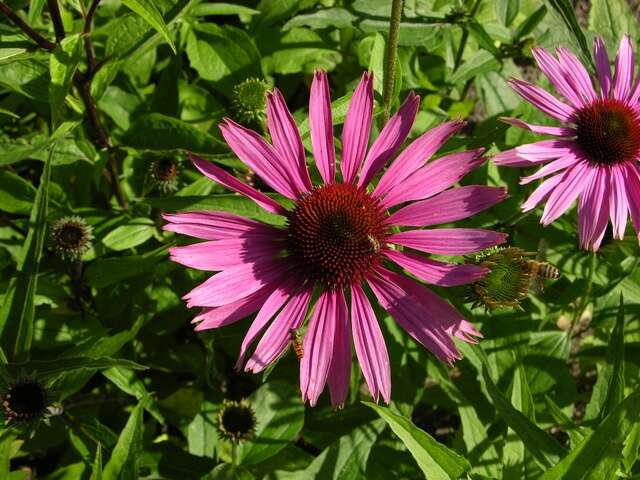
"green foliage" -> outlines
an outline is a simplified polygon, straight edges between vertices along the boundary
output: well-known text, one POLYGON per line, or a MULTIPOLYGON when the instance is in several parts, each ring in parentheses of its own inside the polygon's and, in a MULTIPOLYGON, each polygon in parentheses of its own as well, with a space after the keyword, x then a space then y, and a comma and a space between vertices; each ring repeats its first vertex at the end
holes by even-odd
MULTIPOLYGON (((41 383, 50 404, 42 421, 6 425, 0 433, 0 479, 46 478, 51 480, 216 479, 250 480, 527 479, 638 479, 640 470, 640 252, 631 225, 622 241, 607 233, 596 258, 578 249, 574 210, 544 229, 539 223, 541 208, 524 215, 518 210, 536 184, 520 185, 517 172, 487 162, 459 183, 506 186, 510 197, 490 210, 455 225, 507 232, 510 245, 541 256, 560 269, 562 276, 541 289, 522 287, 521 312, 505 307, 488 312, 470 303, 467 287, 434 288, 484 334, 479 346, 458 342, 462 356, 453 369, 437 361, 378 306, 374 306, 390 355, 393 400, 389 406, 372 403, 354 353, 349 396, 343 409, 333 410, 325 393, 314 409, 300 402, 298 361, 290 348, 261 376, 235 371, 235 361, 250 318, 216 330, 195 333, 190 322, 198 311, 187 309, 182 297, 211 275, 171 262, 168 249, 193 243, 191 238, 163 230, 165 213, 215 210, 229 212, 282 228, 287 221, 200 175, 185 154, 193 151, 290 208, 293 203, 275 193, 233 155, 217 127, 226 116, 270 139, 261 90, 279 88, 300 130, 309 166, 313 166, 308 109, 309 86, 314 69, 328 70, 336 148, 340 159, 341 131, 354 90, 364 69, 374 74, 373 140, 380 132, 391 0, 262 0, 258 2, 194 0, 4 1, 32 30, 28 34, 0 12, 0 415, 4 421, 8 388, 28 379, 41 383), (78 258, 60 258, 50 232, 57 219, 79 216, 92 229, 92 245, 78 258), (256 415, 255 434, 234 446, 219 429, 219 414, 225 401, 245 401, 256 415), (174 165, 171 189, 161 187, 156 166, 174 165), (258 86, 244 104, 236 98, 246 85, 258 86)), ((507 84, 509 77, 530 80, 553 91, 534 65, 531 48, 571 48, 593 73, 591 40, 602 35, 614 62, 616 46, 625 33, 638 45, 637 7, 626 0, 591 0, 587 14, 572 0, 529 0, 467 1, 420 0, 403 2, 391 111, 395 111, 411 90, 422 96, 411 140, 443 121, 458 117, 468 123, 437 155, 482 146, 492 154, 543 138, 498 121, 507 115, 533 124, 558 125, 524 102, 507 84)), ((315 168, 310 168, 313 183, 320 181, 315 168)))

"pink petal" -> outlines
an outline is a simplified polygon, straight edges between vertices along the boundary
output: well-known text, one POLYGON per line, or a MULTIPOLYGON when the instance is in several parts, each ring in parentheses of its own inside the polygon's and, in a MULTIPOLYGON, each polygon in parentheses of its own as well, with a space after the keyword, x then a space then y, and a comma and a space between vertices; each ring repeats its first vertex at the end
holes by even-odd
POLYGON ((447 190, 429 199, 411 203, 392 214, 386 221, 390 225, 413 226, 423 226, 434 225, 452 222, 472 216, 494 205, 507 197, 506 189, 501 187, 477 186, 473 185, 447 190))
POLYGON ((527 123, 519 119, 510 117, 500 117, 500 121, 516 127, 528 130, 534 133, 545 135, 550 135, 562 137, 572 137, 577 135, 575 128, 565 127, 542 126, 527 123))
POLYGON ((240 349, 239 356, 235 366, 236 370, 240 368, 243 362, 248 348, 263 330, 273 317, 295 292, 295 284, 290 280, 279 285, 265 301, 249 328, 243 339, 240 349))
POLYGON ((195 327, 195 331, 217 328, 228 325, 244 318, 257 311, 273 291, 273 287, 265 287, 241 299, 223 306, 215 308, 206 308, 197 316, 191 322, 199 324, 195 327))
POLYGON ((288 163, 282 161, 276 150, 254 131, 245 128, 227 118, 219 127, 224 138, 229 146, 242 162, 255 172, 274 190, 291 199, 296 199, 302 191, 291 178, 292 174, 297 176, 297 172, 290 172, 288 163))
POLYGON ((593 49, 597 73, 601 90, 601 96, 605 98, 609 97, 612 82, 610 65, 608 55, 602 37, 594 37, 594 44, 593 49))
POLYGON ((613 228, 613 237, 616 239, 623 239, 628 219, 628 206, 626 194, 626 177, 625 179, 626 170, 617 165, 612 165, 610 171, 610 200, 609 204, 610 210, 610 216, 613 228))
POLYGON ((461 129, 467 123, 455 120, 441 124, 423 134, 411 143, 392 163, 381 178, 373 193, 373 197, 381 197, 388 193, 393 187, 397 186, 404 180, 410 176, 426 162, 435 153, 442 147, 453 134, 461 129))
POLYGON ((461 180, 465 175, 485 162, 484 158, 480 156, 484 150, 478 149, 448 155, 431 162, 414 173, 408 178, 391 189, 381 202, 382 206, 387 209, 400 203, 410 201, 424 199, 441 192, 461 180))
POLYGON ((501 152, 497 154, 492 157, 492 161, 498 166, 513 167, 530 167, 536 164, 528 160, 522 158, 519 154, 517 148, 514 148, 509 150, 501 152))
POLYGON ((576 107, 579 108, 585 105, 584 102, 577 93, 572 85, 566 80, 563 70, 558 61, 548 52, 542 48, 533 48, 532 53, 538 65, 542 71, 549 79, 556 89, 559 92, 576 107))
POLYGON ((507 238, 506 234, 483 229, 467 228, 441 228, 441 229, 405 231, 393 234, 386 241, 429 253, 447 255, 463 255, 479 251, 505 242, 507 238))
POLYGON ((373 109, 373 73, 365 72, 352 97, 345 119, 342 135, 342 156, 340 165, 344 183, 352 183, 355 179, 365 157, 370 135, 373 109))
POLYGON ((520 178, 520 184, 527 184, 535 180, 542 178, 551 174, 570 167, 582 160, 573 154, 569 154, 564 157, 546 164, 535 173, 529 176, 520 178))
POLYGON ((342 408, 347 398, 348 394, 352 360, 351 345, 351 335, 348 323, 348 311, 343 291, 336 290, 337 304, 335 329, 333 343, 333 351, 328 376, 328 382, 332 408, 342 408))
POLYGON ((266 260, 259 264, 249 263, 241 264, 235 267, 227 269, 214 275, 182 297, 187 301, 187 307, 199 306, 212 307, 222 306, 239 300, 274 282, 278 282, 286 273, 280 261, 266 260))
POLYGON ((380 268, 376 275, 368 278, 368 283, 381 306, 397 321, 399 325, 417 341, 424 346, 439 359, 444 362, 450 364, 461 357, 451 339, 441 326, 439 321, 415 298, 408 293, 399 283, 401 276, 387 270, 380 268))
POLYGON ((630 213, 636 234, 640 241, 640 172, 637 165, 629 164, 625 166, 626 172, 626 184, 625 182, 627 202, 629 206, 630 213))
POLYGON ((629 35, 626 34, 622 37, 616 58, 615 65, 615 72, 613 82, 613 97, 621 101, 627 100, 632 88, 634 77, 634 62, 633 49, 629 35))
POLYGON ((332 290, 326 290, 320 294, 313 313, 308 325, 303 342, 304 355, 300 363, 300 383, 303 402, 309 400, 310 406, 315 406, 327 380, 333 352, 333 340, 335 336, 336 323, 338 315, 338 300, 336 292, 332 290))
POLYGON ((190 158, 196 167, 201 173, 231 190, 241 194, 251 199, 267 211, 279 215, 286 215, 286 211, 279 203, 255 189, 243 183, 216 165, 211 162, 206 161, 198 157, 193 154, 189 154, 190 158))
POLYGON ((523 145, 517 147, 517 149, 519 156, 524 159, 534 163, 540 163, 559 158, 572 153, 576 152, 576 143, 571 140, 561 140, 551 139, 523 145))
POLYGON ((242 238, 229 238, 223 240, 203 242, 181 247, 171 247, 169 251, 171 260, 188 267, 201 270, 216 271, 234 267, 243 263, 251 263, 262 260, 267 257, 275 258, 283 246, 271 241, 260 241, 255 239, 249 240, 242 238))
POLYGON ((574 108, 567 105, 556 98, 548 92, 541 88, 528 82, 521 81, 516 79, 512 79, 508 82, 514 90, 527 101, 546 114, 555 118, 566 122, 571 120, 575 112, 574 108))
POLYGON ((351 288, 351 323, 355 349, 362 372, 372 397, 377 402, 381 393, 386 404, 390 402, 391 385, 390 366, 386 344, 375 315, 367 296, 359 285, 353 284, 351 288))
POLYGON ((522 205, 521 207, 524 212, 530 211, 543 201, 547 199, 551 193, 562 180, 563 174, 559 174, 546 180, 539 185, 530 196, 522 205))
POLYGON ((446 287, 461 285, 474 282, 486 275, 490 270, 487 268, 469 264, 456 265, 441 262, 410 252, 402 252, 389 249, 385 251, 385 256, 418 278, 430 284, 446 287))
POLYGON ((272 237, 276 238, 280 235, 279 230, 255 220, 250 219, 226 212, 209 211, 172 214, 162 214, 163 218, 170 223, 163 226, 163 230, 170 231, 208 240, 216 240, 239 237, 260 239, 272 237))
POLYGON ((320 71, 315 71, 310 93, 309 108, 309 117, 311 140, 314 157, 319 171, 323 179, 326 184, 333 183, 335 176, 335 149, 334 144, 331 105, 329 86, 326 72, 320 71))
POLYGON ((373 178, 378 172, 395 153, 404 142, 411 130, 417 113, 420 101, 420 98, 411 91, 398 111, 395 115, 391 117, 371 147, 365 159, 358 183, 358 186, 362 187, 368 185, 373 178))
POLYGON ((583 105, 587 105, 598 99, 592 83, 591 77, 583 65, 573 53, 561 47, 557 49, 559 58, 559 63, 569 84, 575 89, 576 93, 583 101, 583 105))
POLYGON ((291 114, 281 93, 277 88, 271 93, 267 93, 267 125, 275 148, 285 165, 290 177, 294 181, 298 191, 307 192, 311 190, 312 186, 307 168, 304 149, 297 125, 291 114))
POLYGON ((541 219, 541 222, 545 227, 555 220, 566 211, 582 191, 595 171, 587 161, 582 161, 565 171, 560 182, 550 195, 545 206, 541 219))
POLYGON ((609 176, 607 167, 598 167, 596 173, 595 171, 579 198, 578 205, 578 216, 580 244, 581 248, 597 251, 604 236, 608 222, 609 216, 609 201, 607 193, 607 187, 609 183, 609 176))
POLYGON ((280 356, 290 343, 290 329, 299 329, 304 320, 310 302, 312 291, 310 288, 304 288, 292 296, 290 300, 270 325, 258 344, 253 354, 249 359, 245 368, 247 372, 258 373, 262 371, 280 356))

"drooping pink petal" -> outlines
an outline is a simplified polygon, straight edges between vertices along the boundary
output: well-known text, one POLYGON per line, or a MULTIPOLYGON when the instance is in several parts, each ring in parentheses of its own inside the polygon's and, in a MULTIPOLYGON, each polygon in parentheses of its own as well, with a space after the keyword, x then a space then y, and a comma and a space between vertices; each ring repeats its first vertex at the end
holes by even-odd
POLYGON ((551 193, 548 198, 541 218, 541 222, 545 227, 555 220, 566 211, 582 191, 595 171, 587 161, 581 161, 565 171, 560 182, 557 186, 551 193))
POLYGON ((367 280, 369 285, 381 306, 397 321, 399 325, 417 341, 423 345, 440 360, 448 364, 461 357, 450 337, 420 302, 401 287, 397 280, 403 277, 379 267, 376 275, 370 276, 367 280))
POLYGON ((395 233, 388 237, 388 243, 393 243, 429 253, 447 255, 463 255, 476 252, 506 242, 506 234, 483 229, 471 228, 441 228, 428 230, 412 230, 395 233))
POLYGON ((251 199, 267 211, 279 215, 286 215, 286 211, 279 203, 250 186, 244 184, 221 168, 211 162, 208 162, 190 153, 190 158, 198 170, 206 176, 219 183, 230 190, 237 192, 251 199))
POLYGON ((561 140, 551 139, 549 140, 544 140, 529 144, 522 145, 517 148, 518 153, 522 158, 534 163, 540 163, 556 159, 575 152, 576 149, 574 141, 568 140, 561 140))
POLYGON ((281 283, 264 302, 255 318, 252 322, 243 340, 241 345, 238 359, 235 366, 236 369, 240 369, 245 357, 248 348, 254 341, 280 309, 290 298, 296 291, 295 283, 290 279, 281 283))
POLYGON ((229 119, 219 125, 221 133, 229 146, 242 162, 255 172, 274 190, 291 199, 296 199, 302 191, 291 176, 297 177, 297 171, 289 171, 289 164, 281 159, 276 150, 254 131, 245 128, 229 119))
POLYGON ((593 52, 595 60, 597 75, 599 80, 602 98, 605 98, 609 97, 612 83, 611 78, 611 70, 608 55, 602 37, 598 36, 594 38, 593 52))
POLYGON ((298 190, 304 192, 310 191, 312 187, 306 163, 304 147, 296 123, 291 114, 281 93, 277 88, 271 93, 267 93, 267 124, 274 146, 280 157, 284 161, 291 178, 295 183, 298 190))
POLYGON ((525 159, 520 156, 518 152, 517 147, 509 150, 504 151, 497 154, 492 157, 492 161, 498 166, 511 167, 530 167, 535 165, 535 163, 525 159))
POLYGON ((229 238, 246 238, 265 239, 270 237, 275 238, 280 235, 279 230, 275 228, 257 221, 226 212, 210 211, 170 214, 162 214, 163 219, 170 223, 164 225, 162 229, 207 240, 217 240, 229 238))
POLYGON ((326 383, 333 352, 333 345, 328 339, 334 339, 338 310, 338 301, 336 292, 332 290, 324 290, 319 297, 307 328, 303 342, 304 355, 300 363, 300 383, 303 402, 309 400, 310 406, 315 406, 319 397, 323 390, 326 383))
POLYGON ((574 137, 577 133, 574 128, 566 127, 559 127, 538 125, 530 124, 519 119, 510 117, 500 117, 499 120, 510 125, 536 133, 544 135, 551 135, 561 137, 574 137))
POLYGON ((569 154, 543 166, 538 171, 531 175, 520 179, 520 184, 527 184, 535 180, 542 178, 551 174, 570 167, 582 160, 574 154, 569 154))
POLYGON ((528 82, 515 79, 509 79, 510 86, 522 97, 537 108, 548 115, 566 122, 571 120, 576 109, 567 105, 556 98, 548 92, 541 88, 528 82))
POLYGON ((626 180, 625 184, 627 201, 632 221, 637 236, 640 240, 640 174, 639 167, 634 164, 628 164, 624 166, 626 173, 626 180))
POLYGON ((599 247, 605 232, 608 223, 609 215, 609 198, 607 194, 607 186, 609 183, 609 175, 607 167, 596 167, 597 171, 592 176, 579 198, 578 205, 578 216, 580 247, 586 249, 597 250, 599 247))
POLYGON ((540 184, 522 205, 521 208, 524 212, 530 211, 542 202, 547 199, 553 190, 555 189, 562 179, 563 174, 559 174, 550 178, 549 178, 540 184))
POLYGON ((615 72, 613 82, 613 97, 618 100, 623 101, 627 100, 632 88, 634 77, 634 72, 635 68, 634 61, 633 49, 629 35, 625 34, 622 38, 620 44, 617 54, 615 64, 615 72))
POLYGON ((267 259, 260 263, 247 263, 219 272, 192 290, 183 297, 187 302, 188 307, 198 306, 213 307, 222 306, 243 298, 268 285, 278 281, 287 273, 281 261, 267 259))
POLYGON ((257 261, 261 261, 265 258, 275 258, 283 246, 275 242, 255 239, 250 240, 243 238, 228 238, 223 240, 202 242, 180 247, 171 247, 169 251, 171 260, 191 268, 210 271, 218 271, 237 266, 244 263, 253 263, 257 261))
POLYGON ((411 130, 417 113, 420 101, 420 97, 411 92, 410 93, 396 114, 391 117, 371 147, 365 159, 364 164, 358 182, 358 186, 362 187, 368 185, 373 178, 384 166, 389 159, 395 154, 397 150, 404 142, 411 130))
POLYGON ((340 165, 344 183, 352 183, 355 179, 365 157, 370 135, 373 109, 373 73, 365 72, 352 97, 345 119, 342 135, 342 152, 340 165))
POLYGON ((480 279, 491 271, 487 268, 471 264, 463 264, 459 265, 440 262, 411 252, 403 252, 387 249, 385 252, 385 256, 412 274, 424 281, 430 284, 446 287, 461 285, 471 283, 480 279))
POLYGON ((447 223, 467 218, 489 208, 507 197, 506 189, 502 187, 473 186, 465 186, 444 191, 433 197, 425 200, 410 203, 394 213, 386 220, 389 225, 411 226, 426 226, 447 223))
POLYGON ((415 172, 409 177, 392 188, 389 192, 381 201, 381 205, 387 209, 400 203, 427 198, 441 192, 459 181, 471 171, 484 163, 485 159, 481 156, 485 149, 477 149, 450 154, 429 163, 415 172))
POLYGON ((584 66, 574 54, 565 48, 559 47, 557 51, 559 59, 559 64, 564 73, 565 77, 570 85, 575 89, 576 93, 582 100, 585 106, 596 100, 597 96, 592 84, 591 77, 584 66))
POLYGON ((398 185, 413 174, 417 170, 437 152, 455 132, 459 131, 466 123, 458 120, 442 123, 423 134, 414 141, 398 155, 381 178, 372 195, 375 197, 380 197, 385 195, 394 187, 398 185))
POLYGON ((609 204, 610 210, 610 216, 613 228, 613 237, 616 239, 623 239, 628 219, 628 207, 625 184, 626 180, 625 175, 627 170, 617 165, 610 166, 610 185, 609 190, 610 200, 609 204))
POLYGON ((244 318, 257 311, 272 292, 275 286, 267 286, 241 299, 223 306, 214 308, 206 308, 197 316, 191 321, 196 324, 195 331, 199 331, 217 328, 228 325, 244 318))
POLYGON ((335 329, 333 341, 333 351, 328 376, 328 381, 331 403, 333 408, 342 408, 346 400, 349 388, 352 355, 351 350, 351 335, 348 323, 348 310, 343 291, 336 290, 337 304, 335 329))
POLYGON ((259 342, 254 352, 249 359, 245 368, 247 372, 258 373, 262 371, 270 364, 278 358, 290 343, 290 333, 291 329, 298 329, 302 324, 309 306, 312 290, 311 288, 303 288, 295 294, 294 294, 271 324, 259 342))
POLYGON ((351 323, 355 349, 362 372, 372 397, 377 403, 380 393, 386 403, 390 403, 391 385, 390 366, 388 354, 385 342, 374 312, 366 295, 358 284, 352 284, 351 289, 351 323))
POLYGON ((569 83, 565 77, 563 70, 558 60, 543 48, 533 48, 532 53, 539 67, 556 89, 560 93, 571 102, 574 107, 579 108, 585 105, 584 101, 578 94, 573 85, 569 83))
POLYGON ((322 71, 315 71, 311 87, 309 105, 309 121, 311 140, 313 152, 316 164, 323 179, 326 184, 333 183, 335 176, 335 151, 329 85, 326 72, 322 71))

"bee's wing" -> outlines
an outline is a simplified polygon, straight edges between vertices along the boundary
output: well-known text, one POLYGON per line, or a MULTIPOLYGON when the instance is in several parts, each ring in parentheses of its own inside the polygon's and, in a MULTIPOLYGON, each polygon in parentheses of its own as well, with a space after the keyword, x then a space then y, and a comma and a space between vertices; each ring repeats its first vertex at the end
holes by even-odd
POLYGON ((547 241, 543 238, 541 238, 538 243, 538 247, 536 255, 536 260, 540 261, 544 261, 546 258, 546 253, 548 249, 549 245, 547 241))

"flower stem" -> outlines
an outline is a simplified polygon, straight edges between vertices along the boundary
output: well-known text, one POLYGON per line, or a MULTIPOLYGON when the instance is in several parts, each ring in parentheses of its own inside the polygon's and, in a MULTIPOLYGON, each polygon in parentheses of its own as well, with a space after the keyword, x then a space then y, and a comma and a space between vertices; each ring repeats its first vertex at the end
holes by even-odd
POLYGON ((383 115, 384 123, 389 119, 390 114, 396 69, 396 63, 399 34, 399 30, 403 7, 403 0, 393 0, 392 4, 387 46, 387 51, 383 82, 383 104, 384 108, 383 115))
POLYGON ((596 254, 593 250, 590 255, 590 259, 587 276, 587 283, 586 288, 583 295, 580 300, 574 313, 571 324, 570 333, 573 333, 574 330, 579 321, 587 307, 589 303, 593 282, 594 273, 596 265, 596 254))

